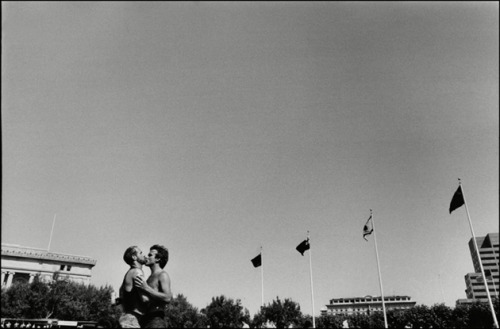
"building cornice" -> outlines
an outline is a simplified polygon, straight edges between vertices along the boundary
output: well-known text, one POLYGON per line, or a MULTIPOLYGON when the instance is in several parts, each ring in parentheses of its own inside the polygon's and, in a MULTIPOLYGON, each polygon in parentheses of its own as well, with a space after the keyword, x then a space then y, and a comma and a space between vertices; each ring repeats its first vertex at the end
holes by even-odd
POLYGON ((28 247, 25 247, 16 245, 2 244, 1 247, 1 253, 2 257, 6 256, 15 257, 29 258, 36 259, 51 260, 61 262, 83 264, 95 266, 96 262, 98 261, 89 257, 74 255, 58 253, 50 252, 46 250, 28 247))

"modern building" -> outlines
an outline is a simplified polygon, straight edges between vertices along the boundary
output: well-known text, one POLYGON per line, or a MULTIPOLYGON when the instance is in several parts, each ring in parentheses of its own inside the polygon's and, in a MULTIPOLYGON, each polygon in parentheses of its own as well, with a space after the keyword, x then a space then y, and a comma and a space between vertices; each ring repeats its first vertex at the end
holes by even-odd
MULTIPOLYGON (((368 315, 377 311, 383 311, 382 300, 382 296, 368 296, 361 297, 355 297, 331 299, 329 305, 326 305, 326 309, 321 309, 321 315, 341 315, 366 314, 368 315)), ((411 297, 407 296, 384 296, 384 300, 386 311, 401 309, 408 309, 415 306, 416 302, 411 300, 411 297)))
POLYGON ((499 233, 491 233, 481 237, 476 237, 476 242, 479 249, 480 259, 478 258, 473 239, 470 239, 469 243, 469 247, 474 268, 474 272, 465 275, 466 293, 467 299, 462 299, 457 301, 457 304, 471 303, 477 301, 484 302, 488 302, 484 280, 486 280, 489 292, 492 299, 493 299, 499 296, 499 285, 500 281, 499 276, 499 233), (481 270, 479 261, 482 263, 485 274, 485 278, 482 277, 481 270))
POLYGON ((1 283, 2 287, 8 287, 15 282, 32 282, 35 276, 39 275, 40 279, 47 281, 62 279, 68 279, 72 281, 86 284, 90 283, 92 274, 91 272, 97 261, 89 257, 50 252, 46 250, 2 243, 1 246, 1 283))

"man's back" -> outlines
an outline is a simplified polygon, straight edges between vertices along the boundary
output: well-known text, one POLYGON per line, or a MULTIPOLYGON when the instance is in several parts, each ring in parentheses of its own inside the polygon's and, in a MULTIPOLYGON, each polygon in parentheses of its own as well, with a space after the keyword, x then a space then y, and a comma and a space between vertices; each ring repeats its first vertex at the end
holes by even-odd
POLYGON ((123 310, 125 313, 129 313, 139 315, 139 316, 144 314, 146 307, 146 298, 143 294, 138 288, 133 286, 133 279, 138 276, 144 276, 143 270, 136 268, 131 268, 126 272, 120 291, 120 297, 122 301, 123 310))

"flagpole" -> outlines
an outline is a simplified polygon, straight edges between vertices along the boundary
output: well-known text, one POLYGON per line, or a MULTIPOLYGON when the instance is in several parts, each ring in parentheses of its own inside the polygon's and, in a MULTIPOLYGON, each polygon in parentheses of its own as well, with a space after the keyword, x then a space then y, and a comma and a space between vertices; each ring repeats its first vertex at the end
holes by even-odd
POLYGON ((384 297, 382 282, 381 275, 379 260, 378 248, 377 246, 376 231, 375 224, 371 208, 370 210, 373 228, 374 237, 376 254, 378 271, 379 277, 380 291, 381 289, 382 305, 383 309, 384 319, 385 328, 388 328, 386 312, 384 297))
MULTIPOLYGON (((309 248, 310 262, 310 275, 311 291, 312 309, 312 314, 313 328, 315 328, 315 324, 314 307, 314 301, 313 288, 313 284, 312 265, 312 261, 311 248, 309 248)), ((310 244, 309 232, 308 230, 307 238, 309 242, 309 246, 310 244)))
POLYGON ((494 321, 495 327, 499 328, 498 322, 496 316, 494 309, 489 291, 488 284, 485 275, 480 254, 478 247, 471 220, 468 208, 463 190, 460 179, 459 180, 459 185, 461 188, 462 195, 470 227, 473 239, 475 249, 477 254, 478 260, 480 266, 482 277, 484 278, 483 282, 485 286, 489 304, 494 321))
POLYGON ((498 297, 498 293, 497 292, 495 283, 493 277, 491 276, 492 283, 494 288, 495 293, 495 297, 498 297))
POLYGON ((443 303, 444 305, 445 301, 442 285, 440 275, 440 273, 438 273, 438 279, 441 293, 442 301, 443 299, 443 303))
POLYGON ((53 220, 53 222, 50 236, 47 250, 48 252, 50 249, 50 248, 53 232, 54 227, 56 218, 56 214, 55 213, 53 220))
POLYGON ((263 263, 262 250, 263 250, 261 245, 261 279, 262 295, 262 307, 264 307, 264 289, 263 272, 263 263))

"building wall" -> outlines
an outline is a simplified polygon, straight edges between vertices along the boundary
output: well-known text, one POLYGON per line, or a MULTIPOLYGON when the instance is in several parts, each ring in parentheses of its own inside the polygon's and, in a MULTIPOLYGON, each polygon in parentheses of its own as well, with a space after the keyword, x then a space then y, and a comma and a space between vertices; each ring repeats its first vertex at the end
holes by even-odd
MULTIPOLYGON (((340 298, 330 300, 330 304, 326 305, 326 309, 321 310, 321 315, 334 315, 343 314, 347 315, 360 314, 370 314, 373 312, 383 311, 382 298, 380 297, 365 296, 365 297, 340 298)), ((416 302, 411 300, 411 297, 407 296, 384 296, 384 300, 386 311, 397 309, 408 309, 415 306, 416 302)))
MULTIPOLYGON (((477 237, 476 242, 479 250, 481 262, 486 275, 486 280, 491 298, 494 298, 499 295, 499 286, 500 282, 499 273, 499 233, 490 233, 483 237, 477 237), (487 275, 491 272, 491 276, 487 275)), ((484 302, 488 302, 484 280, 481 273, 480 265, 473 239, 470 239, 469 243, 469 247, 474 268, 475 273, 469 273, 465 275, 466 290, 465 290, 467 298, 477 300, 484 302)))
POLYGON ((1 281, 2 287, 7 287, 17 281, 22 281, 31 282, 37 274, 42 280, 47 281, 63 279, 68 279, 72 281, 86 284, 90 283, 92 275, 92 268, 96 265, 96 260, 85 256, 80 256, 58 253, 53 253, 46 250, 7 244, 2 244, 1 255, 1 281))

